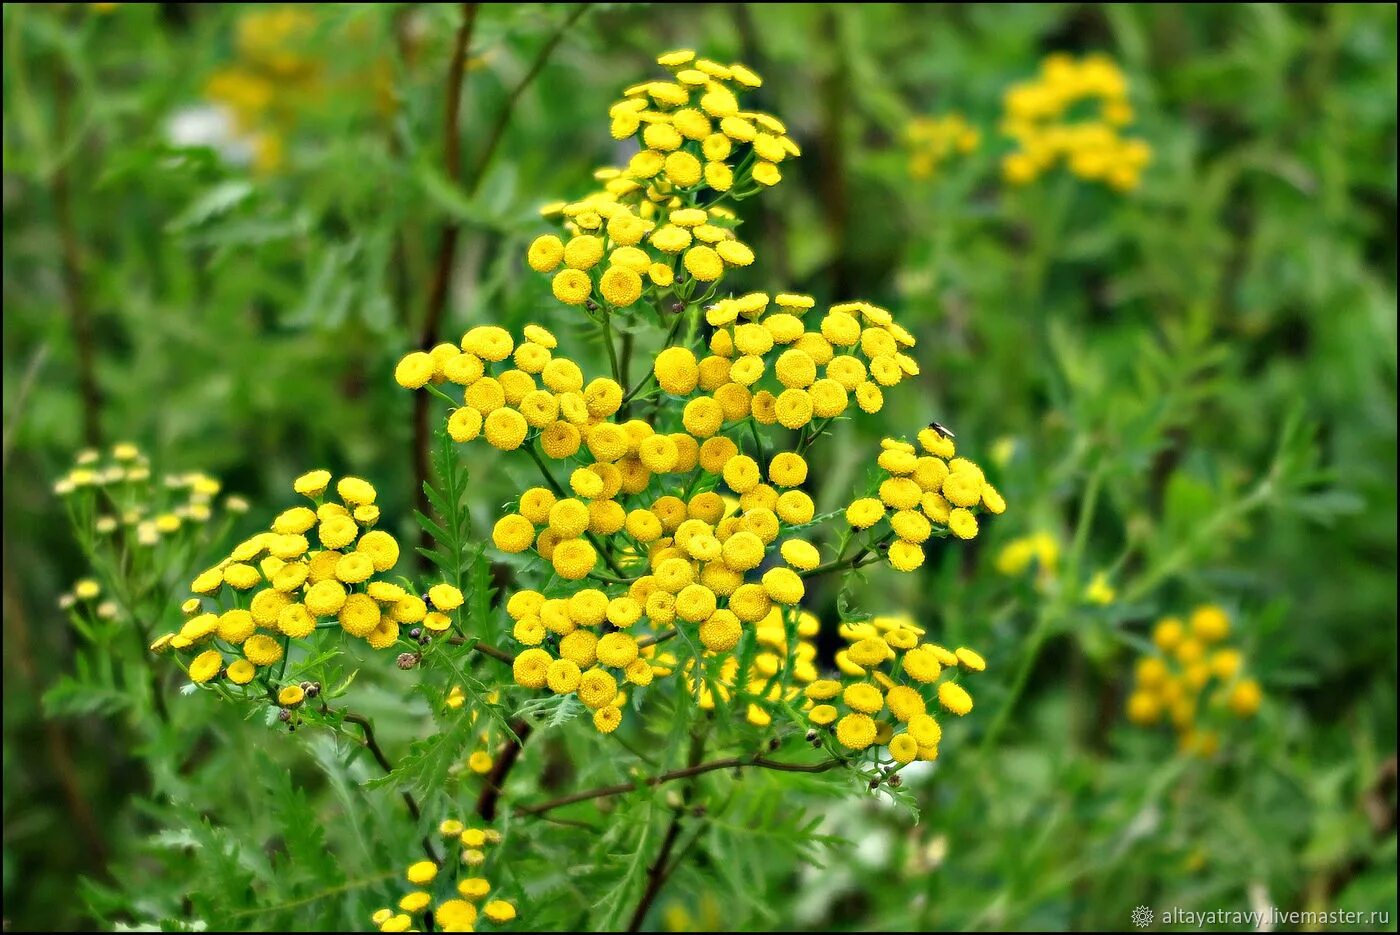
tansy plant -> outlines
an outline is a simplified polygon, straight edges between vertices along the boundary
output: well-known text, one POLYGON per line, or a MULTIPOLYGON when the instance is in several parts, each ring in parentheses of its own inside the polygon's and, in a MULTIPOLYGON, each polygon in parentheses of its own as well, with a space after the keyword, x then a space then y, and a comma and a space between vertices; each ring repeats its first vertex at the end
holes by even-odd
POLYGON ((319 469, 300 476, 293 486, 310 504, 290 507, 276 516, 269 529, 240 542, 222 561, 200 573, 190 584, 191 595, 181 606, 188 619, 178 630, 159 636, 150 647, 156 652, 171 650, 194 654, 187 664, 179 657, 192 682, 244 697, 266 694, 287 710, 305 701, 306 686, 282 682, 292 641, 305 641, 319 630, 332 629, 348 638, 363 639, 372 649, 389 649, 398 644, 400 624, 413 624, 430 633, 445 633, 452 625, 448 615, 463 604, 462 592, 452 584, 434 583, 423 597, 386 577, 399 561, 400 547, 391 533, 371 528, 379 521, 375 487, 357 477, 342 477, 330 496, 331 474, 319 469))
MULTIPOLYGON (((466 723, 450 756, 461 759, 484 740, 502 738, 495 755, 478 748, 468 759, 469 773, 487 773, 476 815, 489 823, 528 737, 587 718, 599 742, 654 747, 672 737, 691 752, 686 767, 510 809, 519 818, 684 779, 690 796, 695 776, 717 769, 761 768, 790 773, 842 772, 869 788, 896 787, 907 764, 939 755, 941 712, 962 717, 974 706, 963 679, 986 666, 976 651, 933 643, 922 624, 896 617, 827 619, 802 609, 811 580, 881 562, 906 573, 920 567, 931 544, 977 536, 980 520, 1007 506, 976 463, 956 455, 952 435, 936 424, 881 444, 868 485, 842 510, 820 515, 807 487, 818 447, 833 421, 875 412, 918 371, 914 337, 888 310, 860 300, 819 308, 811 296, 727 289, 727 275, 756 261, 739 235, 735 204, 781 181, 783 165, 801 154, 780 120, 743 103, 762 80, 752 71, 678 51, 659 58, 669 75, 628 89, 610 111, 612 136, 639 145, 626 165, 597 172, 602 188, 576 201, 548 205, 542 214, 558 228, 533 240, 524 258, 562 304, 594 323, 610 372, 591 376, 546 326, 476 325, 456 342, 406 354, 394 370, 397 384, 448 403, 437 461, 440 485, 427 491, 438 516, 420 515, 440 577, 420 581, 400 575, 400 543, 381 526, 375 488, 362 479, 312 470, 293 485, 303 499, 191 580, 183 625, 155 639, 152 649, 171 652, 192 683, 236 703, 266 706, 286 723, 356 724, 392 781, 403 772, 381 755, 368 720, 339 707, 349 685, 330 687, 305 677, 321 653, 356 644, 395 653, 402 670, 443 666, 460 675, 442 710, 466 723), (503 557, 511 583, 500 607, 493 606, 482 549, 470 541, 462 502, 472 445, 518 454, 539 480, 512 495, 490 527, 490 547, 503 557), (644 373, 631 373, 631 341, 650 332, 661 336, 644 373), (850 644, 828 662, 817 650, 823 628, 850 644)), ((406 879, 418 888, 372 918, 386 932, 429 923, 452 931, 512 921, 513 903, 485 900, 490 887, 474 870, 495 830, 442 826, 448 847, 427 838, 406 879)), ((649 887, 633 915, 638 924, 656 893, 649 887)), ((664 880, 665 852, 653 872, 664 880)))
POLYGON ((304 41, 316 25, 314 16, 304 10, 286 6, 246 12, 238 21, 234 41, 236 59, 209 75, 205 85, 205 96, 218 107, 225 109, 233 124, 232 130, 239 149, 245 149, 253 169, 270 173, 283 162, 284 130, 300 106, 317 93, 323 78, 323 64, 303 52, 304 41))
MULTIPOLYGON (((71 469, 54 483, 54 493, 61 499, 87 566, 87 572, 58 602, 88 651, 80 661, 80 679, 62 679, 45 698, 51 711, 80 710, 89 705, 96 689, 110 704, 121 698, 124 705, 145 697, 151 680, 144 650, 157 622, 167 615, 169 595, 187 569, 207 556, 209 550, 225 535, 233 518, 249 509, 246 500, 237 496, 221 496, 222 482, 202 472, 164 474, 153 471, 149 458, 135 445, 125 441, 105 450, 90 449, 79 452, 71 469)), ((151 710, 164 721, 167 714, 159 688, 149 691, 151 710)))
POLYGON ((625 167, 598 172, 605 188, 579 201, 546 206, 564 233, 540 235, 528 248, 528 265, 551 278, 553 294, 599 323, 612 374, 590 379, 541 324, 526 325, 518 340, 498 325, 476 326, 460 342, 406 355, 395 372, 401 386, 435 392, 452 405, 445 429, 454 440, 527 453, 543 483, 522 491, 491 530, 495 548, 524 557, 519 576, 539 579, 537 587, 516 589, 506 603, 515 644, 513 679, 522 688, 577 698, 602 734, 615 731, 657 681, 681 673, 684 692, 702 708, 739 705, 754 725, 800 717, 794 687, 809 684, 800 707, 818 709, 816 743, 878 784, 919 753, 935 756, 939 728, 924 711, 923 689, 959 716, 972 708, 967 691, 939 674, 958 670, 955 654, 905 639, 919 630, 871 631, 859 645, 850 710, 834 724, 801 635, 807 579, 867 564, 885 554, 899 571, 918 568, 931 537, 975 537, 978 511, 1001 512, 1006 505, 975 463, 957 457, 947 432, 926 427, 915 444, 888 438, 879 457, 878 489, 853 503, 832 535, 805 490, 810 450, 833 419, 882 409, 885 391, 918 373, 913 336, 886 310, 862 301, 840 303, 818 314, 809 295, 723 294, 719 285, 728 269, 753 263, 753 251, 737 238, 731 204, 779 181, 779 164, 800 154, 778 119, 741 106, 741 97, 761 82, 751 71, 677 53, 661 56, 673 79, 636 85, 611 110, 614 137, 638 136, 641 149, 625 167), (614 327, 650 317, 667 329, 649 374, 630 385, 614 348, 614 327), (889 747, 894 728, 916 715, 929 719, 920 744, 889 747), (878 729, 876 719, 901 675, 918 701, 893 705, 878 729), (785 632, 782 643, 763 637, 764 630, 785 632))

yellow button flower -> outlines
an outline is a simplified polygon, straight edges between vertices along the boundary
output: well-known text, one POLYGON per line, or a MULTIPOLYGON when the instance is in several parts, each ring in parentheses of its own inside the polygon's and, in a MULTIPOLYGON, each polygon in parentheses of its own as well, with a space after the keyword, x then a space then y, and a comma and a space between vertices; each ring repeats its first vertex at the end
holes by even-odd
POLYGON ((540 273, 550 273, 558 267, 564 256, 564 246, 558 237, 552 234, 547 234, 536 238, 530 245, 527 254, 527 261, 531 268, 540 273))
POLYGON ((552 290, 556 299, 567 305, 581 305, 588 300, 592 290, 592 283, 587 274, 579 269, 567 268, 557 273, 552 280, 552 290))
POLYGON ((963 716, 972 710, 973 702, 971 697, 966 690, 956 683, 944 681, 938 685, 938 696, 940 704, 954 715, 963 716))

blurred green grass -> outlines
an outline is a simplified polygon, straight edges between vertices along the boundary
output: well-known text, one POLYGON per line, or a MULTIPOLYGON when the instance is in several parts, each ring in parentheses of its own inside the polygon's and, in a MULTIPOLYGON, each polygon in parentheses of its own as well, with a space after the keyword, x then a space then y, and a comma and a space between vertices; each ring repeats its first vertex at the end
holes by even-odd
MULTIPOLYGON (((977 698, 982 722, 921 795, 923 823, 871 819, 862 802, 832 807, 832 828, 866 843, 825 871, 795 877, 775 862, 761 910, 751 907, 733 924, 845 928, 1122 926, 1137 903, 1250 903, 1395 911, 1396 551, 1396 21, 1391 5, 594 5, 569 31, 518 103, 475 195, 441 176, 441 79, 457 15, 454 7, 325 8, 310 43, 342 79, 316 106, 286 118, 282 168, 256 175, 205 153, 174 159, 167 138, 171 116, 202 101, 207 78, 234 58, 239 5, 123 5, 106 14, 76 4, 5 8, 4 87, 4 914, 14 928, 74 928, 91 921, 75 880, 146 867, 153 765, 116 716, 45 717, 40 695, 73 666, 74 643, 55 601, 84 572, 49 486, 93 432, 143 443, 162 467, 209 470, 256 504, 279 504, 291 477, 314 464, 359 472, 380 482, 386 515, 410 516, 409 405, 387 376, 417 330, 437 226, 450 217, 464 226, 446 327, 565 318, 520 260, 540 203, 585 192, 594 166, 619 160, 604 130, 606 106, 672 45, 747 62, 764 75, 763 106, 787 120, 805 155, 744 220, 761 259, 742 287, 807 291, 828 302, 859 296, 896 309, 921 340, 919 392, 893 395, 877 430, 840 426, 814 493, 827 506, 861 477, 880 433, 908 434, 935 418, 953 427, 967 452, 1014 451, 997 478, 1013 507, 972 550, 878 586, 958 639, 984 648, 1001 680, 977 698), (999 181, 1001 93, 1053 51, 1107 51, 1130 75, 1139 133, 1156 153, 1140 190, 1127 197, 1059 174, 1018 190, 999 181), (1135 652, 1116 636, 1208 599, 1231 607, 1270 704, 1214 769, 1174 760, 1167 739, 1125 727, 1120 714, 1135 652), (1121 594, 1150 579, 1142 594, 1056 625, 995 748, 977 753, 1043 608, 1039 593, 992 571, 998 547, 1036 529, 1067 536, 1076 526, 1090 477, 1101 486, 1082 571, 1112 568, 1121 594), (983 130, 982 147, 924 180, 911 179, 902 135, 911 117, 955 111, 983 130), (1296 415, 1312 432, 1292 453, 1306 464, 1255 511, 1195 535, 1265 474, 1285 423, 1296 415), (81 384, 83 330, 90 329, 97 408, 81 384), (375 105, 378 68, 399 92, 396 109, 375 105)), ((472 166, 510 92, 571 8, 558 5, 489 7, 481 15, 463 104, 463 145, 472 166)), ((482 525, 513 485, 512 467, 486 459, 475 511, 482 525)), ((681 881, 672 897, 699 918, 699 883, 681 881)), ((817 593, 818 609, 834 617, 836 594, 817 593)))

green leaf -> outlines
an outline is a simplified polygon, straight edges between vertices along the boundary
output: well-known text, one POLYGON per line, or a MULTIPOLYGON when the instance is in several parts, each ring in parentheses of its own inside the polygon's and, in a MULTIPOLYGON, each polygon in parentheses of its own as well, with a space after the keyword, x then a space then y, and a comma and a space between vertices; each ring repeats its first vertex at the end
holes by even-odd
POLYGON ((414 171, 414 177, 423 193, 441 212, 454 219, 501 234, 519 233, 526 229, 521 219, 501 211, 498 206, 489 205, 476 197, 469 196, 462 188, 455 184, 432 162, 425 160, 417 164, 414 171))
POLYGON ((250 181, 239 179, 220 182, 206 191, 198 197, 165 225, 168 232, 181 232, 204 223, 217 216, 228 212, 253 194, 254 188, 250 181))
POLYGON ((838 618, 844 622, 858 622, 871 619, 872 614, 856 606, 854 589, 852 584, 853 580, 864 581, 864 575, 857 571, 853 570, 842 576, 842 586, 836 598, 838 618))
POLYGON ((62 676, 43 694, 42 705, 50 717, 67 717, 96 715, 111 716, 131 706, 132 700, 127 691, 121 688, 96 685, 79 681, 69 676, 62 676))
POLYGON ((453 768, 472 747, 478 727, 464 712, 454 712, 454 716, 447 719, 438 733, 413 743, 392 772, 382 777, 371 779, 367 784, 370 788, 389 787, 410 789, 421 795, 437 792, 444 787, 453 768))

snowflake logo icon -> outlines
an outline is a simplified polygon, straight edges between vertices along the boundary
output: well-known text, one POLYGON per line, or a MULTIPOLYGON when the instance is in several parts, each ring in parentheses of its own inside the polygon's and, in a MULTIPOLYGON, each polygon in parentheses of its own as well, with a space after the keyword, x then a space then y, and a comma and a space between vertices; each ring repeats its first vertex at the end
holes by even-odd
POLYGON ((1131 920, 1134 925, 1140 928, 1146 928, 1151 925, 1154 915, 1152 909, 1146 906, 1139 906, 1131 911, 1131 920))

